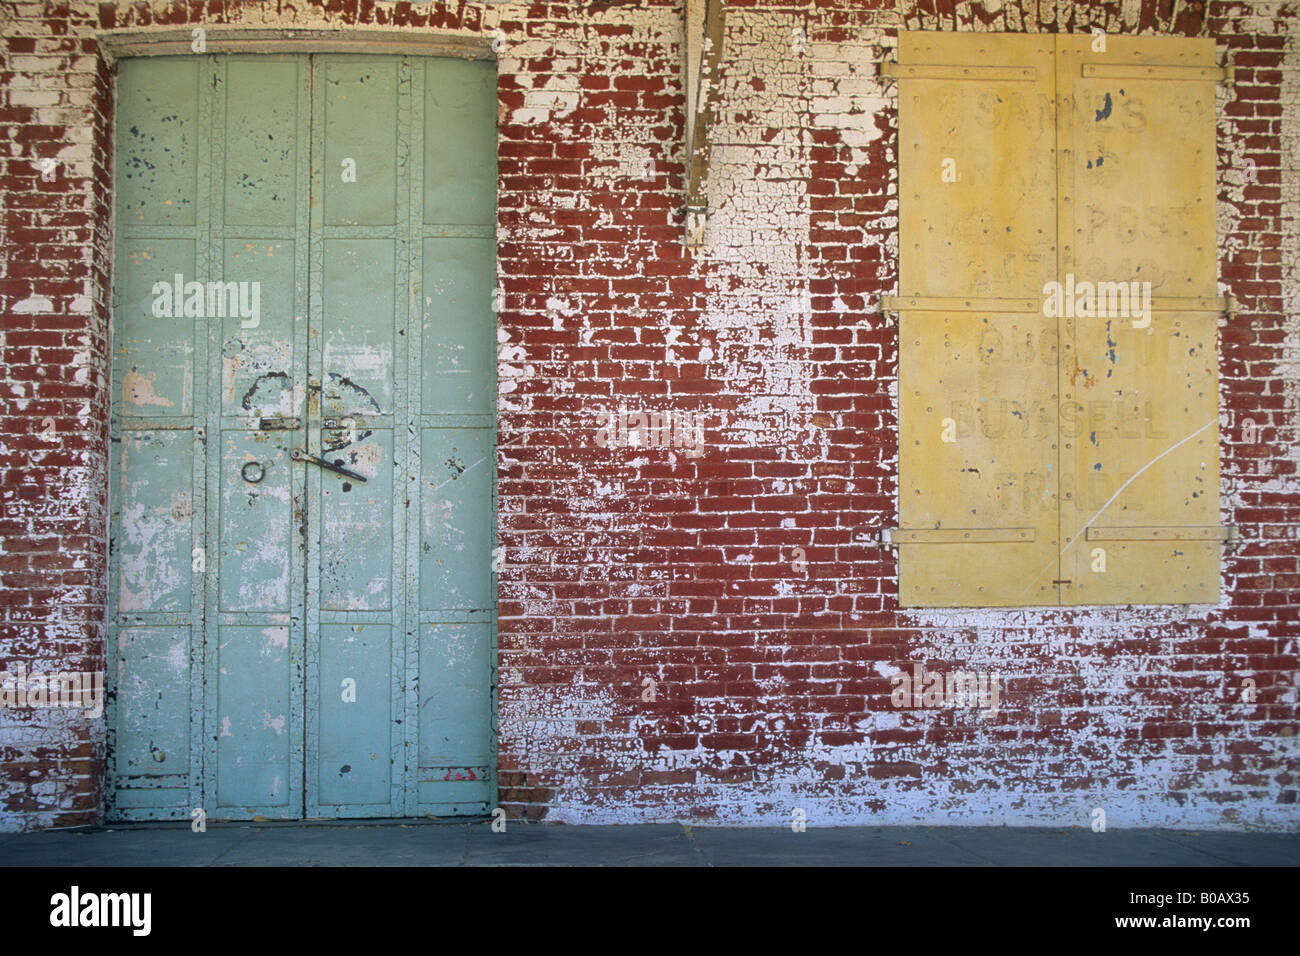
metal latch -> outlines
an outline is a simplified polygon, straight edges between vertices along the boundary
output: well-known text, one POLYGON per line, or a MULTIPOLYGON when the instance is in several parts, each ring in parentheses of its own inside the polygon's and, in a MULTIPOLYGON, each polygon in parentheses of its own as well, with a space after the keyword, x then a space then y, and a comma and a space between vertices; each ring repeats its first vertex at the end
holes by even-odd
POLYGON ((334 472, 362 483, 366 482, 367 478, 353 471, 311 455, 300 448, 295 448, 292 453, 292 459, 317 465, 328 471, 334 472))
POLYGON ((271 417, 262 417, 259 421, 258 429, 264 431, 283 430, 290 431, 299 429, 299 417, 273 416, 271 417))
POLYGON ((891 529, 890 541, 891 545, 906 544, 967 544, 1033 542, 1036 537, 1036 530, 1032 528, 936 528, 932 529, 891 529))
POLYGON ((882 78, 891 79, 963 80, 988 82, 995 81, 1023 81, 1034 82, 1037 78, 1037 69, 1032 66, 961 65, 906 64, 888 60, 880 63, 879 74, 882 78))

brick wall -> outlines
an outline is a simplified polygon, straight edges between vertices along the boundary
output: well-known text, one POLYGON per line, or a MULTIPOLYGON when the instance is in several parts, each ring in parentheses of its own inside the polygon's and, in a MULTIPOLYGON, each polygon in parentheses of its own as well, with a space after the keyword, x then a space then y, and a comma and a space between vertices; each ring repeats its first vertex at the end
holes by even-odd
MULTIPOLYGON (((500 505, 500 802, 511 814, 577 823, 658 820, 787 824, 798 807, 811 823, 1089 824, 1097 807, 1112 826, 1296 826, 1300 495, 1296 424, 1300 386, 1300 6, 1293 2, 990 0, 984 2, 848 0, 808 4, 729 3, 705 252, 681 251, 684 158, 681 8, 647 3, 458 5, 356 3, 0 3, 0 188, 4 195, 0 268, 0 663, 73 670, 103 667, 111 76, 96 54, 95 30, 198 25, 394 28, 499 35, 500 505), (868 532, 897 525, 897 331, 880 313, 880 297, 896 288, 897 92, 876 77, 902 29, 1122 33, 1208 35, 1237 57, 1238 87, 1220 92, 1220 276, 1241 312, 1221 336, 1222 522, 1240 526, 1243 543, 1225 556, 1219 607, 917 612, 898 609, 895 555, 867 545, 868 532), (999 716, 891 706, 889 673, 915 664, 1000 672, 1004 686, 999 716), (706 415, 704 451, 599 448, 598 413, 617 408, 706 415), (1245 678, 1258 686, 1253 705, 1239 699, 1245 678), (44 157, 57 161, 54 180, 42 179, 44 157)), ((60 711, 0 711, 0 827, 82 824, 102 814, 103 724, 60 718, 60 711)))
MULTIPOLYGON (((113 81, 85 30, 88 18, 73 16, 67 5, 6 4, 0 14, 3 42, 0 191, 3 196, 0 247, 0 533, 0 662, 8 673, 21 661, 31 672, 104 669, 107 454, 107 384, 111 163, 107 152, 113 81)), ((101 815, 104 727, 63 710, 32 711, 0 709, 0 826, 27 827, 89 823, 101 815)))

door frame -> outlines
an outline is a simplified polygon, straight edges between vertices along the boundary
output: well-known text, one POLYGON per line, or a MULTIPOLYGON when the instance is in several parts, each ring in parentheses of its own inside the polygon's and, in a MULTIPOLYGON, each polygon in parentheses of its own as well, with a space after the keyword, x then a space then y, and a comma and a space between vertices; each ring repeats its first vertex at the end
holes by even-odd
MULTIPOLYGON (((205 55, 236 54, 318 54, 333 53, 416 56, 496 61, 491 36, 463 32, 355 29, 349 31, 220 27, 204 27, 205 55)), ((115 66, 119 58, 192 55, 195 25, 181 29, 151 30, 135 28, 99 31, 94 34, 101 55, 111 72, 110 93, 110 118, 96 147, 110 178, 110 210, 114 207, 117 190, 115 159, 119 90, 115 66)), ((102 802, 106 820, 124 822, 177 819, 167 813, 141 807, 124 810, 115 806, 114 767, 117 671, 114 648, 107 646, 117 605, 113 590, 117 583, 110 558, 104 609, 106 692, 102 802)), ((491 617, 489 659, 489 750, 496 757, 491 766, 490 802, 495 802, 499 791, 499 653, 497 612, 500 596, 496 570, 491 572, 494 601, 491 617)), ((112 333, 114 327, 113 302, 116 226, 110 221, 107 231, 107 321, 110 352, 106 378, 113 383, 112 333)), ((110 447, 105 469, 105 553, 110 551, 113 457, 110 447)), ((492 542, 495 546, 499 529, 499 501, 494 461, 492 496, 493 514, 492 542)), ((110 392, 103 422, 106 434, 110 431, 116 405, 110 392)), ((197 661, 206 688, 206 646, 197 661)), ((502 447, 498 414, 493 443, 495 449, 502 447)), ((191 794, 204 775, 191 769, 191 794)), ((205 741, 199 740, 203 763, 209 759, 205 741)), ((499 242, 494 221, 494 250, 499 242)), ((500 196, 499 177, 495 195, 500 196)))
POLYGON ((119 58, 145 56, 189 54, 193 52, 194 30, 203 29, 207 54, 339 53, 407 55, 497 60, 490 36, 477 33, 442 31, 419 33, 409 30, 379 30, 359 28, 346 31, 330 30, 243 28, 220 25, 193 25, 181 29, 147 30, 136 28, 99 31, 94 36, 110 69, 119 58))

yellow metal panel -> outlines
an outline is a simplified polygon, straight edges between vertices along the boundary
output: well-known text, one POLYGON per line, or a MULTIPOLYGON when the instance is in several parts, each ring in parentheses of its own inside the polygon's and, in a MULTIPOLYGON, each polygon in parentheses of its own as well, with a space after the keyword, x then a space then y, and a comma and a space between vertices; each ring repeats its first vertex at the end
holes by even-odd
POLYGON ((902 33, 897 68, 900 110, 900 292, 884 305, 900 314, 900 601, 906 606, 1010 606, 1044 604, 1214 602, 1218 598, 1217 315, 1226 303, 1217 296, 1214 203, 1214 57, 1212 40, 1107 37, 1107 54, 1092 52, 1093 37, 902 33))
POLYGON ((1217 317, 1211 313, 1160 313, 1148 329, 1132 329, 1129 322, 1106 319, 1079 320, 1078 399, 1062 408, 1061 439, 1077 445, 1078 523, 1069 531, 1065 577, 1074 577, 1073 603, 1215 603, 1219 593, 1219 537, 1198 539, 1193 530, 1218 524, 1217 317), (1122 529, 1167 529, 1176 539, 1118 539, 1122 529), (1086 540, 1085 530, 1102 526, 1113 536, 1111 541, 1086 540))
POLYGON ((1090 37, 1059 36, 1058 80, 1070 106, 1060 116, 1062 286, 1076 288, 1076 315, 1062 320, 1061 419, 1063 490, 1073 496, 1062 501, 1063 576, 1074 583, 1063 590, 1067 604, 1217 602, 1219 593, 1219 544, 1217 538, 1196 538, 1192 529, 1218 525, 1218 390, 1215 197, 1215 75, 1192 76, 1189 70, 1214 68, 1213 40, 1110 37, 1105 54, 1092 52, 1090 37), (1086 531, 1096 525, 1115 535, 1123 529, 1166 529, 1177 535, 1089 541, 1086 531), (1185 300, 1189 311, 1160 311, 1145 304, 1175 305, 1185 300), (1178 68, 1177 81, 1164 69, 1140 76, 1145 67, 1178 68))
POLYGON ((900 65, 927 68, 900 76, 900 458, 900 602, 906 606, 1014 606, 1058 603, 1056 328, 1040 311, 1042 285, 1055 275, 1053 44, 1051 36, 904 34, 900 35, 900 65), (981 67, 958 78, 954 68, 981 67), (1032 69, 1032 80, 1011 77, 1032 69), (950 529, 963 536, 942 542, 950 529))
POLYGON ((899 66, 1034 67, 1035 80, 968 78, 900 78, 900 296, 1038 298, 1043 284, 1055 275, 1053 38, 1049 36, 900 33, 899 66))
POLYGON ((1060 93, 1073 98, 1073 108, 1061 118, 1068 123, 1074 151, 1061 155, 1076 189, 1068 201, 1075 206, 1076 277, 1150 282, 1153 297, 1217 297, 1215 229, 1215 84, 1212 78, 1174 82, 1167 79, 1088 77, 1079 75, 1077 64, 1214 66, 1214 40, 1193 39, 1109 37, 1105 54, 1091 52, 1089 37, 1060 36, 1062 72, 1070 74, 1071 88, 1060 93))
POLYGON ((1039 314, 911 311, 900 315, 900 529, 895 535, 900 555, 900 601, 906 606, 1015 606, 1058 603, 1057 473, 1056 347, 1054 326, 1039 314), (953 543, 942 543, 942 530, 956 530, 953 543), (964 536, 980 530, 987 532, 972 539, 964 536))

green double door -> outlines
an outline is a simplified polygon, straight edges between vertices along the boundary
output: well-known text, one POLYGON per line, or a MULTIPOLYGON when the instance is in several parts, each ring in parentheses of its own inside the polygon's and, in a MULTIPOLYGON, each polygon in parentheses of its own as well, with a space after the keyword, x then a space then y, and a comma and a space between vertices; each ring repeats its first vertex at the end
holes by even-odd
POLYGON ((211 818, 311 818, 483 814, 495 793, 495 584, 491 564, 495 509, 495 286, 496 78, 491 63, 400 56, 195 56, 130 59, 120 63, 116 138, 109 629, 109 815, 115 819, 187 819, 200 807, 211 818))

